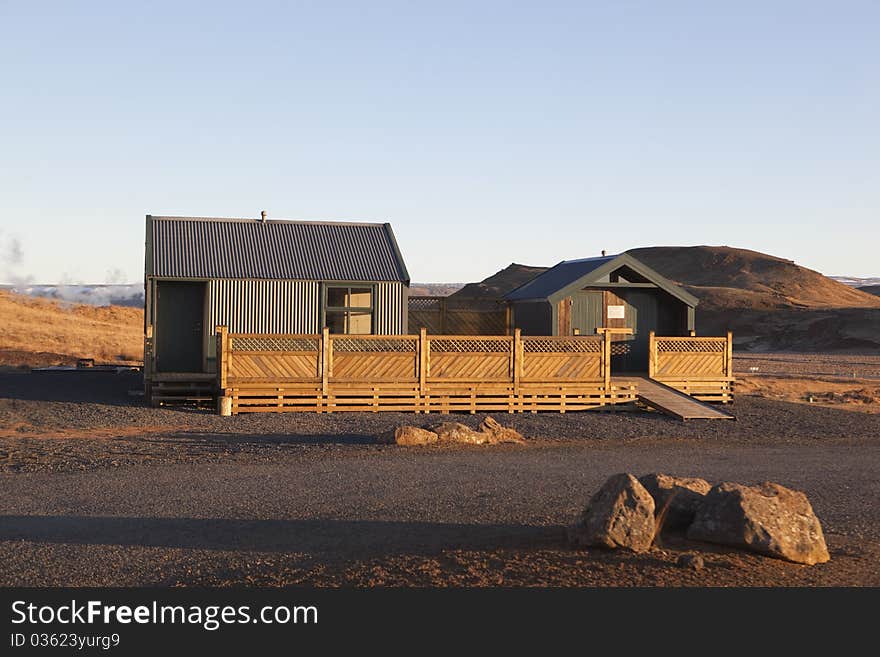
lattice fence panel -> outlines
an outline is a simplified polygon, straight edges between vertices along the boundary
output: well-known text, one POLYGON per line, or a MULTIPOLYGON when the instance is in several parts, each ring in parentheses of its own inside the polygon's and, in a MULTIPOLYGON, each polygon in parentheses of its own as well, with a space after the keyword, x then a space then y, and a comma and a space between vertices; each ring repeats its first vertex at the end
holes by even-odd
POLYGON ((465 353, 483 352, 484 353, 509 353, 512 347, 512 340, 500 338, 496 339, 464 338, 429 338, 431 354, 440 352, 465 353))
POLYGON ((298 338, 270 337, 266 337, 230 337, 230 343, 233 351, 277 351, 281 352, 290 351, 320 351, 320 338, 298 338))
POLYGON ((417 349, 417 340, 412 338, 391 338, 371 339, 351 337, 332 337, 333 353, 374 353, 379 352, 402 353, 415 353, 417 349))
POLYGON ((588 338, 562 338, 562 339, 542 337, 526 337, 522 338, 523 346, 524 353, 600 353, 602 349, 602 342, 600 339, 588 338))
POLYGON ((410 311, 439 311, 441 307, 441 300, 435 297, 430 297, 410 296, 408 299, 408 307, 410 311))
POLYGON ((723 353, 726 349, 726 339, 687 338, 657 338, 657 348, 659 352, 706 353, 723 353))
POLYGON ((616 341, 611 343, 611 356, 625 355, 631 353, 631 344, 627 341, 616 341))

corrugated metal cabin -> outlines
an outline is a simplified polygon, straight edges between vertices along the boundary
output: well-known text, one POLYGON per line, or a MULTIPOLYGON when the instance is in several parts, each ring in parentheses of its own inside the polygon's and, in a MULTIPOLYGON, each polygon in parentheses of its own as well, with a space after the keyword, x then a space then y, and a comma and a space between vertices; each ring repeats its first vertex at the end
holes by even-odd
POLYGON ((632 329, 632 335, 617 335, 614 340, 626 343, 615 346, 612 367, 617 371, 646 371, 648 366, 649 333, 653 331, 663 336, 688 336, 695 329, 695 310, 698 299, 627 253, 561 262, 505 295, 505 299, 511 304, 513 326, 520 329, 523 335, 594 335, 598 329, 632 329))
POLYGON ((335 334, 405 334, 407 330, 407 302, 410 277, 389 223, 310 222, 267 219, 264 212, 261 219, 235 219, 147 216, 145 254, 145 384, 150 397, 208 397, 215 370, 215 327, 222 324, 234 333, 316 334, 326 326, 335 334))

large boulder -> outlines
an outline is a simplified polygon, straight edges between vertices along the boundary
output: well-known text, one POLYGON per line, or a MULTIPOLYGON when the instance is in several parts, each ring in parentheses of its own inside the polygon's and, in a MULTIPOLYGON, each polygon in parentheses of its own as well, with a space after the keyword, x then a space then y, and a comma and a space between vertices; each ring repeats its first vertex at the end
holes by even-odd
POLYGON ((500 423, 490 416, 487 416, 480 425, 480 432, 490 434, 494 443, 525 443, 525 440, 521 433, 510 427, 503 427, 500 423))
POLYGON ((749 549, 767 555, 809 565, 825 562, 830 559, 820 524, 805 494, 768 481, 758 486, 749 486, 733 483, 724 483, 712 488, 701 504, 687 534, 688 538, 749 549))
POLYGON ((412 426, 402 426, 379 436, 379 442, 384 443, 402 445, 425 445, 435 443, 440 439, 437 434, 428 430, 412 426))
POLYGON ((639 481, 651 495, 655 504, 658 526, 676 530, 684 530, 690 525, 694 518, 697 510, 711 486, 705 479, 677 477, 659 473, 652 473, 640 477, 639 481))
POLYGON ((579 546, 597 546, 611 548, 623 548, 638 552, 644 552, 650 549, 653 542, 655 530, 655 507, 653 498, 632 474, 622 473, 610 477, 590 501, 577 524, 569 528, 569 540, 579 546))

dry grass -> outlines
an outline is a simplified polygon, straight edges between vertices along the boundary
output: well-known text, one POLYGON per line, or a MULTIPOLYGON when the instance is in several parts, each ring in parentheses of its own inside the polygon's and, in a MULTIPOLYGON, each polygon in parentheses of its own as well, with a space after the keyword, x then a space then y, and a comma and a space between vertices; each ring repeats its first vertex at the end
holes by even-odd
POLYGON ((121 362, 132 363, 142 362, 143 342, 143 313, 141 309, 116 306, 99 307, 65 303, 0 291, 0 365, 36 365, 69 364, 80 358, 94 358, 97 363, 121 362))
POLYGON ((737 394, 749 394, 777 400, 813 404, 841 409, 871 413, 880 413, 880 381, 859 379, 845 380, 829 378, 808 378, 773 376, 738 376, 735 390, 737 394))

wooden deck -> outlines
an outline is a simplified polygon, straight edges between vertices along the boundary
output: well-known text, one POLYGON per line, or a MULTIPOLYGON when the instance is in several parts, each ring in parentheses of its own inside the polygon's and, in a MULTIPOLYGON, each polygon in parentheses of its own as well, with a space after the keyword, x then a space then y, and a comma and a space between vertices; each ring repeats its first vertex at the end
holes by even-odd
POLYGON ((660 382, 644 377, 615 377, 615 381, 634 387, 637 391, 637 399, 647 406, 683 421, 695 419, 736 419, 733 415, 719 408, 710 405, 660 382))
MULTIPOLYGON (((230 413, 279 412, 401 411, 421 413, 440 412, 569 412, 635 405, 643 380, 611 378, 612 338, 610 332, 600 336, 522 336, 518 331, 513 335, 428 335, 424 328, 419 335, 332 335, 325 331, 316 335, 229 334, 224 327, 217 327, 217 389, 222 401, 219 407, 230 413)), ((713 369, 707 364, 696 379, 687 378, 667 384, 673 388, 683 386, 722 402, 732 401, 731 378, 726 376, 726 360, 712 357, 713 369)), ((676 349, 718 349, 717 339, 682 338, 685 342, 675 343, 676 349)), ((665 352, 658 359, 675 357, 665 352)))

